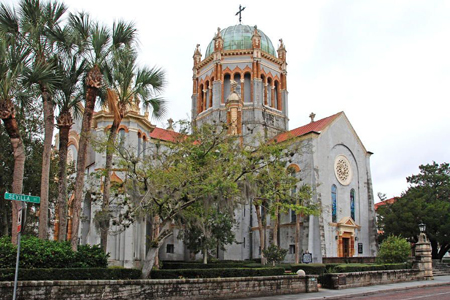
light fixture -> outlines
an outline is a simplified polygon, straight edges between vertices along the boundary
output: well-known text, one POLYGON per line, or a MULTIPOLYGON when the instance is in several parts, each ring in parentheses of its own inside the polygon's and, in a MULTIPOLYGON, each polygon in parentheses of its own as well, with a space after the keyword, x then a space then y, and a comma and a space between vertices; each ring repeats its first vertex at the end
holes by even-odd
POLYGON ((426 229, 426 224, 424 224, 423 222, 418 225, 419 226, 419 230, 421 233, 425 233, 426 229))

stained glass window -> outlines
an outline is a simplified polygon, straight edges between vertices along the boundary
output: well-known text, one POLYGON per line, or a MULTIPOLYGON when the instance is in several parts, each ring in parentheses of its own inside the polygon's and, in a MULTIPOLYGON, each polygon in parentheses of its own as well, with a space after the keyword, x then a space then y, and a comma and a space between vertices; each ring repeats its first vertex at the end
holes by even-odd
POLYGON ((332 222, 337 222, 337 187, 333 183, 331 191, 332 205, 332 222))
POLYGON ((140 157, 142 153, 141 152, 141 146, 142 140, 140 135, 138 135, 138 146, 137 155, 138 159, 140 157))
POLYGON ((355 190, 353 189, 351 189, 350 194, 350 207, 351 217, 354 221, 355 219, 355 190))

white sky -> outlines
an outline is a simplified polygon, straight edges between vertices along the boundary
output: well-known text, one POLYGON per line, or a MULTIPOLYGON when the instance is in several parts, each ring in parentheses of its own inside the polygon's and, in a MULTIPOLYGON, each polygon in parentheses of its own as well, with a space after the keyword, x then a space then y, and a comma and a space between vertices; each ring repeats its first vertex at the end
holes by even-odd
MULTIPOLYGON (((139 35, 142 64, 150 66, 157 65, 167 70, 168 84, 163 96, 169 101, 169 112, 166 118, 185 119, 190 117, 192 86, 192 55, 198 42, 203 54, 217 29, 239 24, 236 14, 240 3, 246 8, 242 15, 242 24, 255 25, 270 37, 276 49, 282 37, 287 49, 290 130, 310 122, 308 116, 312 112, 316 113, 316 120, 344 110, 367 150, 372 151, 371 166, 375 199, 378 192, 386 193, 388 197, 399 196, 407 187, 406 176, 418 173, 419 164, 450 161, 450 122, 448 117, 450 96, 450 1, 426 0, 396 0, 284 1, 246 0, 210 1, 64 0, 72 12, 86 10, 96 19, 110 25, 117 19, 135 22, 139 35)), ((3 3, 18 3, 17 0, 4 0, 3 3)), ((157 123, 166 128, 167 124, 157 123)))

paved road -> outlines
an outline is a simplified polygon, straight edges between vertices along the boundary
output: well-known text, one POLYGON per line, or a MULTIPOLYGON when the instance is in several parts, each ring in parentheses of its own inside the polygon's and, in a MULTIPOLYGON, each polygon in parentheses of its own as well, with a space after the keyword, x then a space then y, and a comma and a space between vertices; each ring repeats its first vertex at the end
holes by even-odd
POLYGON ((450 276, 440 276, 431 281, 417 281, 397 283, 392 284, 371 286, 338 290, 320 289, 320 291, 315 293, 307 293, 291 295, 283 295, 263 297, 245 298, 248 300, 312 300, 324 299, 328 300, 347 299, 368 299, 372 300, 379 299, 383 299, 396 300, 400 299, 405 300, 426 300, 430 299, 435 300, 443 300, 450 299, 450 276))
POLYGON ((357 300, 378 300, 382 299, 397 300, 438 300, 450 299, 450 284, 445 286, 426 287, 420 288, 413 288, 411 289, 392 292, 384 292, 371 295, 363 296, 359 296, 353 297, 350 299, 357 300))

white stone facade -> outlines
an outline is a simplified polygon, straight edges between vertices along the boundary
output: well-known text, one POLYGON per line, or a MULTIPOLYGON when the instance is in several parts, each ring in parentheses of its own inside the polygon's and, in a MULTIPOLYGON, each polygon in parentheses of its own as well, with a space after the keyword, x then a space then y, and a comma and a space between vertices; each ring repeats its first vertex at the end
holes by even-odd
MULTIPOLYGON (((253 48, 238 51, 221 48, 223 41, 219 31, 214 39, 217 45, 211 55, 202 60, 198 47, 194 55, 194 85, 192 97, 192 121, 198 125, 213 122, 227 122, 227 97, 229 89, 229 80, 239 79, 237 92, 241 95, 242 103, 239 107, 238 132, 248 142, 257 135, 291 145, 299 146, 302 151, 294 155, 292 163, 298 166, 301 184, 307 184, 314 188, 313 201, 321 205, 321 215, 304 217, 301 221, 300 250, 312 253, 313 262, 321 262, 324 257, 375 256, 377 249, 374 204, 370 166, 370 153, 366 149, 343 112, 317 121, 312 120, 310 124, 288 131, 288 92, 286 88, 286 52, 282 40, 278 52, 278 57, 265 53, 259 47, 259 36, 255 30, 252 37, 253 48), (333 214, 333 201, 336 208, 333 214)), ((121 232, 113 231, 108 240, 111 264, 132 267, 139 267, 147 249, 147 237, 151 231, 151 223, 143 217, 121 232)), ((237 224, 234 231, 237 243, 227 246, 225 251, 219 251, 218 258, 228 260, 246 260, 260 257, 259 236, 255 208, 251 204, 253 199, 247 199, 246 204, 234 211, 237 224)), ((171 142, 166 138, 169 131, 151 125, 146 116, 133 111, 124 118, 121 129, 125 138, 125 146, 141 155, 144 151, 157 151, 156 146, 171 142)), ((93 218, 99 207, 95 202, 84 202, 80 233, 82 243, 99 243, 100 235, 94 225, 93 218)), ((295 221, 289 213, 280 219, 280 246, 289 251, 284 261, 294 262, 295 221)), ((166 240, 159 253, 160 260, 188 260, 192 258, 182 241, 177 239, 177 228, 174 234, 166 240)), ((113 117, 101 111, 94 116, 93 132, 99 137, 104 136, 113 117)), ((87 169, 89 173, 104 167, 105 153, 96 153, 91 149, 87 169)), ((76 159, 78 123, 72 132, 73 140, 69 150, 76 159)), ((270 242, 272 235, 269 224, 265 239, 270 242)), ((120 171, 113 174, 120 179, 120 171)))

